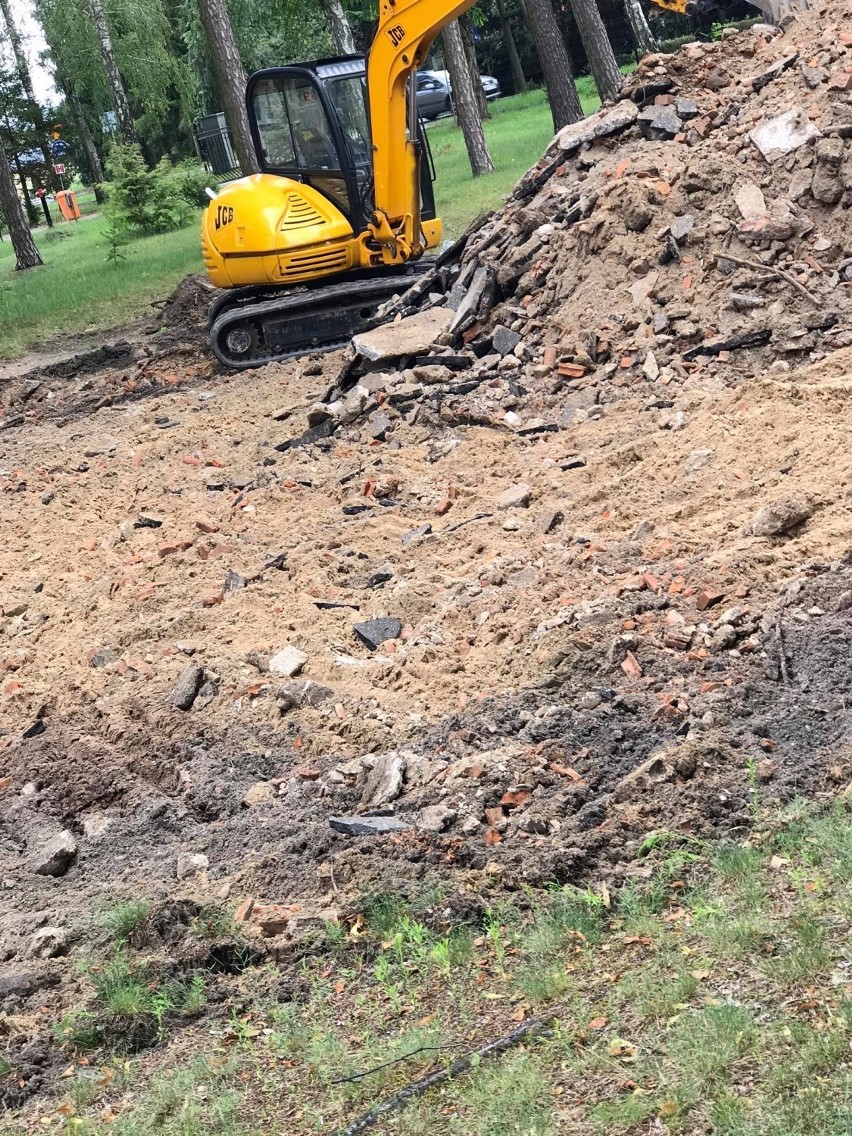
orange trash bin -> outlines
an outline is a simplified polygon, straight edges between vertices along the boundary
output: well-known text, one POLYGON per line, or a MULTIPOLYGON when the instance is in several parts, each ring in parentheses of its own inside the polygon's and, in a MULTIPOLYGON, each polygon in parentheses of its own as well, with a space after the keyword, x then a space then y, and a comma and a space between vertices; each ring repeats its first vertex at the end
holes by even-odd
POLYGON ((68 221, 80 219, 81 215, 75 192, 67 190, 56 193, 56 200, 63 218, 68 221))

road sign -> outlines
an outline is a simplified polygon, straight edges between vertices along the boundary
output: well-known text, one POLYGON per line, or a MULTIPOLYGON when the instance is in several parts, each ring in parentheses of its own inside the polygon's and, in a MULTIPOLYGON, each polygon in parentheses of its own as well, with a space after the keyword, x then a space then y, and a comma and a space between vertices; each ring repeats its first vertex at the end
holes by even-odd
POLYGON ((60 175, 64 175, 66 172, 66 166, 63 164, 54 164, 54 170, 55 174, 60 175))
POLYGON ((60 159, 66 155, 69 149, 68 143, 61 139, 55 139, 50 146, 51 152, 55 158, 60 159))

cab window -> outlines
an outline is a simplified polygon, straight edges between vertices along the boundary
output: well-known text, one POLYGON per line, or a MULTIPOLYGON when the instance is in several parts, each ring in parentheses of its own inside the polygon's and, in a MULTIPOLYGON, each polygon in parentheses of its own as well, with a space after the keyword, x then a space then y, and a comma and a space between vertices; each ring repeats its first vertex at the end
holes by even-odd
POLYGON ((340 170, 340 160, 334 148, 330 126, 315 86, 309 79, 299 76, 275 76, 258 82, 252 96, 254 113, 260 139, 264 162, 267 166, 284 170, 340 170))

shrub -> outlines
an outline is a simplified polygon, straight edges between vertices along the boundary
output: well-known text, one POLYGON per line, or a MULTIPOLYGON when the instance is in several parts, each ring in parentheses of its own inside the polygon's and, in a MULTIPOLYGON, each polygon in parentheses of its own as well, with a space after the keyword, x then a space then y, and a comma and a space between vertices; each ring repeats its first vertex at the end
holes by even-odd
POLYGON ((180 228, 192 218, 197 207, 205 203, 204 189, 208 179, 206 172, 195 163, 186 162, 174 167, 165 157, 152 169, 148 170, 139 145, 135 143, 119 142, 112 147, 106 166, 112 179, 109 187, 111 202, 128 227, 146 235, 167 232, 180 228))

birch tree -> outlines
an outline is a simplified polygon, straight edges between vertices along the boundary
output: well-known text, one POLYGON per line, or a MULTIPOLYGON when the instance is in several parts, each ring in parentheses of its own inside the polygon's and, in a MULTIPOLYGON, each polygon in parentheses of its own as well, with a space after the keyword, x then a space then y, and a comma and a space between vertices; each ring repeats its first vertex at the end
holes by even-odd
POLYGON ((39 266, 43 263, 34 241, 19 198, 16 192, 10 166, 4 149, 0 146, 0 208, 6 220, 16 258, 16 271, 39 266))

